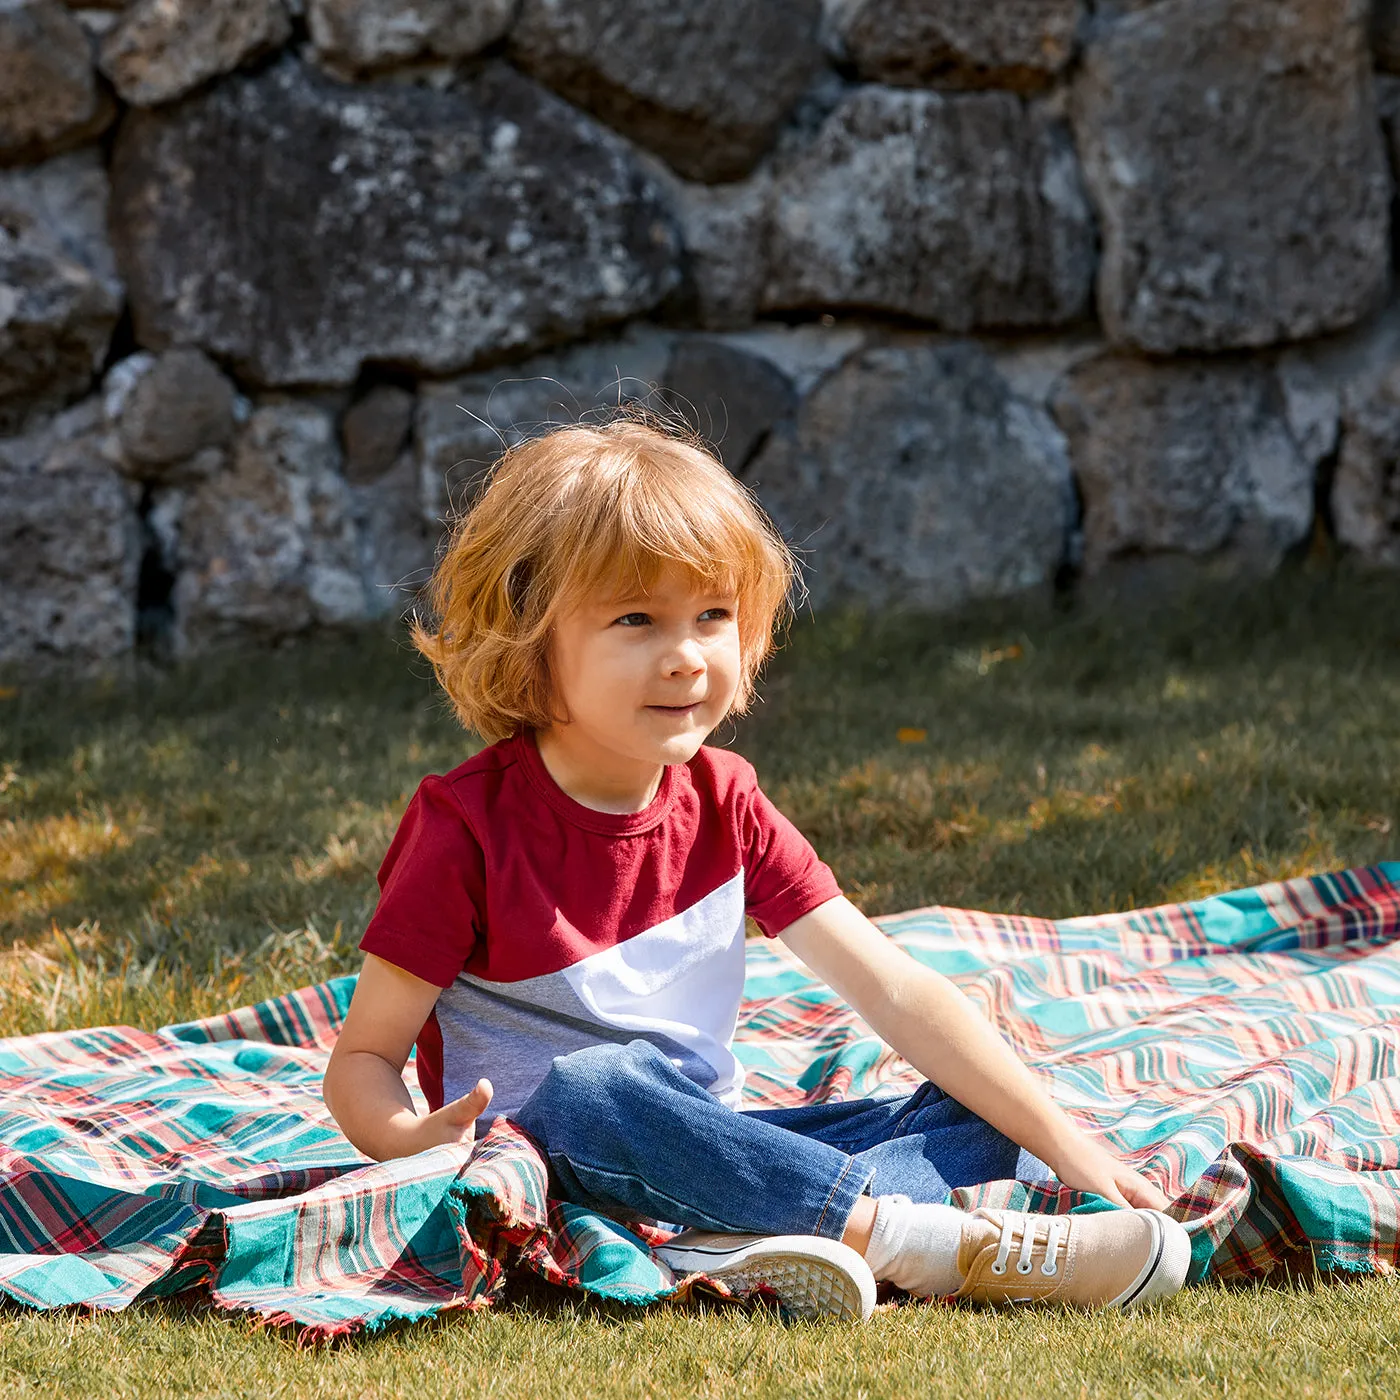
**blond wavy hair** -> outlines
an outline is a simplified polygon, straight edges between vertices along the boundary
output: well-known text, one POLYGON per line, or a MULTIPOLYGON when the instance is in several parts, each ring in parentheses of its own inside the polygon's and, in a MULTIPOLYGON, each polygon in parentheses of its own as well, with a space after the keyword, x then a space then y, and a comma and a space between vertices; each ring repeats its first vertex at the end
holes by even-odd
POLYGON ((563 426, 509 448, 489 469, 472 505, 455 522, 425 592, 435 623, 412 617, 411 641, 430 662, 462 725, 492 743, 526 728, 547 728, 556 720, 549 658, 551 631, 557 620, 585 603, 651 589, 666 569, 680 565, 702 591, 735 595, 741 657, 740 678, 730 715, 748 712, 763 664, 777 647, 776 632, 792 619, 792 595, 803 586, 796 559, 754 497, 695 436, 634 408, 608 423, 563 426))

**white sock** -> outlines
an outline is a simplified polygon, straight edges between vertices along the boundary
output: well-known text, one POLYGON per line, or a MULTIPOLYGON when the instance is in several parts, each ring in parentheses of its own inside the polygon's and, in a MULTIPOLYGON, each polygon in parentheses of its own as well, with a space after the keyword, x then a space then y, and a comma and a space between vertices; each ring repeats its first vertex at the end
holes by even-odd
POLYGON ((924 1297, 954 1293, 965 1280, 956 1263, 966 1213, 944 1204, 914 1203, 904 1195, 883 1195, 876 1198, 876 1217, 866 1258, 876 1279, 889 1281, 907 1291, 924 1297))

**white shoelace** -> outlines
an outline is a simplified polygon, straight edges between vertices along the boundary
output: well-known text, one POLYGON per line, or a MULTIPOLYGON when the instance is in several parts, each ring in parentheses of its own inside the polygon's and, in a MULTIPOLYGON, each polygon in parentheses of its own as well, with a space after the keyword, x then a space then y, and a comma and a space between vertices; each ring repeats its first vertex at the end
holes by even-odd
MULTIPOLYGON (((1044 1217, 1006 1211, 1003 1215, 998 1250, 989 1272, 998 1276, 1005 1274, 1015 1238, 1019 1232, 1020 1246, 1016 1267, 1017 1274, 1026 1275, 1032 1271, 1036 1226, 1044 1217)), ((1045 1254, 1040 1270, 1041 1274, 1049 1278, 1059 1272, 1059 1255, 1069 1232, 1069 1220, 1057 1217, 1049 1217, 1045 1234, 1045 1254)))

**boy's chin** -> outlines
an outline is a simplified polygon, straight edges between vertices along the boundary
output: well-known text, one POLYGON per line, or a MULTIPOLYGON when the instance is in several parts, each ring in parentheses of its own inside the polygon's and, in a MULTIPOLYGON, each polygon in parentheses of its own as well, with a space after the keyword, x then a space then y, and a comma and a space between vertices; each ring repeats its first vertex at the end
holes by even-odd
POLYGON ((667 738, 659 746, 663 754, 662 761, 668 764, 686 762, 693 758, 700 748, 707 740, 709 731, 697 730, 692 732, 667 738))

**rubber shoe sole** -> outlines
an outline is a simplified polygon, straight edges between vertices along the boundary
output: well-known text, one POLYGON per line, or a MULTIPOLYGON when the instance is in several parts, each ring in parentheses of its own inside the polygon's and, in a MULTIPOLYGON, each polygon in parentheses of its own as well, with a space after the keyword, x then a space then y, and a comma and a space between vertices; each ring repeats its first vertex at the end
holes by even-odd
POLYGON ((867 1262, 857 1251, 840 1242, 816 1236, 743 1236, 687 1231, 653 1252, 680 1278, 698 1273, 722 1283, 733 1292, 743 1294, 763 1286, 772 1290, 785 1312, 802 1319, 829 1318, 866 1321, 874 1311, 876 1284, 867 1262))
POLYGON ((1131 1285, 1105 1306, 1112 1308, 1127 1309, 1148 1306, 1178 1292, 1184 1283, 1191 1261, 1190 1235, 1178 1221, 1157 1210, 1140 1209, 1135 1213, 1147 1219, 1154 1232, 1154 1246, 1147 1263, 1131 1285))

